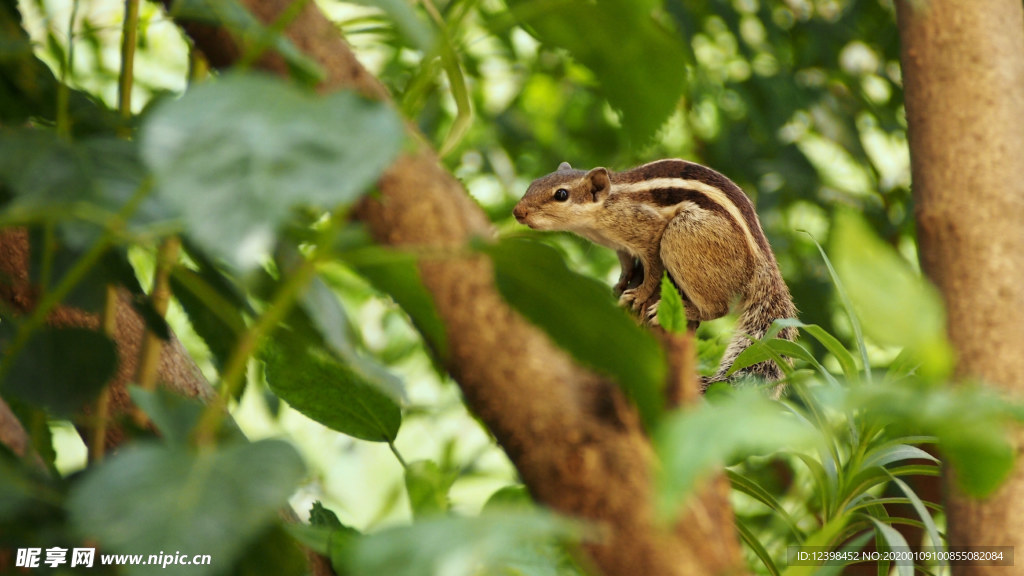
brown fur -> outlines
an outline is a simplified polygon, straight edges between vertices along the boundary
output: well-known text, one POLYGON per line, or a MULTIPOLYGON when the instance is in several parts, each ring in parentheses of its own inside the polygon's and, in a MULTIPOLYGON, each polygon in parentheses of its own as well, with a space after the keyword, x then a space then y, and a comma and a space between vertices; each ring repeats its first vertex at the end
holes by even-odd
MULTIPOLYGON (((710 168, 681 160, 661 160, 618 173, 600 167, 589 171, 575 170, 563 162, 559 170, 534 181, 513 211, 518 221, 536 229, 569 231, 617 251, 623 269, 615 290, 621 293, 620 304, 631 306, 648 322, 655 323, 661 277, 666 270, 682 296, 691 326, 726 315, 734 301, 739 303, 740 319, 716 375, 705 380, 705 385, 722 380, 738 355, 755 339, 762 337, 774 320, 796 316, 796 310, 750 200, 731 180, 710 168), (568 193, 566 200, 557 200, 560 189, 568 193), (635 276, 642 269, 642 280, 637 284, 635 276)), ((781 369, 769 360, 738 372, 776 381, 782 377, 781 369)), ((786 327, 778 336, 791 340, 796 338, 796 329, 786 327)))

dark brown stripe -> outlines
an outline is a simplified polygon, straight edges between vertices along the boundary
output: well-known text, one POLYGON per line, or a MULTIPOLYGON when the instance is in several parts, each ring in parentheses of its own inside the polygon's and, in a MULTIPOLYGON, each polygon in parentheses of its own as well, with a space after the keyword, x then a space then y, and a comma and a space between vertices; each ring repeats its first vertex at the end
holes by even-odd
MULTIPOLYGON (((748 196, 733 182, 721 173, 702 165, 681 160, 672 159, 653 162, 635 169, 618 173, 613 176, 615 183, 629 183, 645 181, 657 178, 677 178, 698 181, 721 190, 726 196, 740 211, 755 241, 765 254, 770 253, 770 247, 757 218, 756 213, 748 196)), ((708 210, 714 209, 691 198, 685 198, 708 210)), ((714 205, 715 201, 707 200, 714 205)), ((690 193, 700 193, 690 190, 690 193)))

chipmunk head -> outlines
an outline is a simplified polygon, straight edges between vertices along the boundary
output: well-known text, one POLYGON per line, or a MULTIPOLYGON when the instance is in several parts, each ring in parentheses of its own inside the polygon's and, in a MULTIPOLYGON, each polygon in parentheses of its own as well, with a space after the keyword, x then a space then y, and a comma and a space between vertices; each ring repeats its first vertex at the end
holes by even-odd
POLYGON ((532 182, 524 196, 514 208, 513 213, 517 221, 539 230, 573 230, 592 219, 591 214, 600 207, 611 191, 611 179, 607 169, 600 167, 587 171, 573 169, 567 162, 562 162, 556 171, 532 182))

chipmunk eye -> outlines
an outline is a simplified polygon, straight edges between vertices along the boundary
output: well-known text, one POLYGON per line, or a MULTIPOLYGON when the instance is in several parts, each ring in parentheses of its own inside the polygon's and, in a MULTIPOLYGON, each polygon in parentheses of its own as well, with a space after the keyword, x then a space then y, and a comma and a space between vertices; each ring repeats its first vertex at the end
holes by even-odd
POLYGON ((555 191, 553 198, 557 201, 562 202, 566 201, 569 197, 569 193, 567 189, 563 188, 560 188, 555 191))

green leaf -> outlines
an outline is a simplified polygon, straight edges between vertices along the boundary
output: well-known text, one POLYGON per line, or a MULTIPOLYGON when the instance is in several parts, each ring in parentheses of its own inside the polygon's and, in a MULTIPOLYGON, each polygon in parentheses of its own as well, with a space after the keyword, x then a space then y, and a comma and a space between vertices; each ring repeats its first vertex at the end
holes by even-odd
POLYGON ((59 138, 53 131, 37 129, 0 129, 0 183, 7 184, 15 195, 3 214, 7 220, 21 223, 34 222, 57 223, 63 240, 72 248, 83 249, 95 242, 104 226, 128 226, 119 233, 138 234, 151 234, 169 229, 169 213, 150 195, 143 198, 124 224, 114 219, 134 197, 146 188, 148 175, 141 162, 135 142, 111 137, 94 137, 72 142, 59 138))
POLYGON ((657 502, 659 512, 673 517, 699 480, 715 469, 739 457, 757 454, 767 454, 800 446, 813 447, 820 442, 819 433, 803 421, 792 416, 781 403, 769 400, 756 390, 744 389, 716 404, 705 404, 668 417, 654 436, 654 444, 662 465, 659 470, 657 502))
POLYGON ((188 234, 206 249, 244 271, 257 266, 273 244, 280 226, 287 221, 294 206, 309 205, 330 209, 353 202, 369 188, 397 155, 404 140, 404 127, 394 110, 383 104, 366 101, 352 93, 342 92, 323 98, 283 82, 259 75, 231 75, 189 90, 180 100, 161 103, 147 118, 140 135, 143 157, 157 178, 157 195, 183 219, 188 234))
POLYGON ((58 511, 56 504, 60 502, 62 497, 58 488, 56 479, 43 467, 36 466, 36 462, 29 463, 18 458, 5 446, 0 447, 0 525, 5 525, 22 514, 36 516, 51 508, 54 513, 58 511))
MULTIPOLYGON (((287 524, 285 528, 299 543, 321 555, 327 557, 335 567, 343 566, 349 553, 349 547, 357 540, 360 535, 358 531, 348 526, 340 525, 336 527, 321 525, 287 524)), ((347 572, 338 571, 339 575, 348 576, 347 572)))
POLYGON ((649 1, 641 3, 629 0, 605 0, 598 7, 586 0, 565 0, 558 2, 538 2, 527 0, 513 0, 508 3, 512 14, 530 30, 542 43, 565 49, 579 62, 590 69, 597 78, 599 91, 613 107, 622 112, 622 125, 633 144, 640 145, 647 142, 675 109, 685 87, 687 53, 681 36, 663 28, 653 15, 659 4, 649 1))
POLYGON ((783 319, 775 321, 774 325, 785 327, 798 327, 813 337, 827 349, 838 361, 848 382, 854 383, 859 381, 859 375, 856 364, 852 355, 842 344, 839 340, 819 326, 812 324, 806 324, 794 319, 783 319))
POLYGON ((405 483, 414 517, 418 519, 426 517, 440 515, 449 509, 448 493, 455 479, 455 475, 444 471, 432 460, 423 460, 409 463, 405 471, 405 483))
MULTIPOLYGON (((225 573, 252 540, 270 526, 304 474, 304 467, 299 456, 289 444, 274 439, 251 443, 238 443, 194 452, 182 446, 168 447, 151 444, 137 444, 125 448, 86 474, 71 492, 68 507, 74 525, 81 538, 97 540, 104 549, 127 554, 144 554, 179 551, 190 554, 210 554, 214 560, 212 564, 190 566, 190 572, 200 575, 225 573)), ((163 574, 160 566, 124 566, 125 574, 163 574)))
POLYGON ((246 329, 246 323, 238 308, 218 289, 217 285, 208 281, 203 270, 197 272, 178 265, 173 269, 170 279, 171 290, 185 312, 193 328, 206 344, 212 354, 215 366, 220 370, 226 365, 242 334, 246 329))
MULTIPOLYGON (((101 333, 90 329, 70 327, 66 328, 44 327, 33 334, 15 358, 5 357, 4 362, 13 362, 2 385, 3 395, 10 394, 32 404, 45 408, 56 416, 69 417, 75 414, 88 402, 94 399, 114 375, 117 365, 117 352, 114 342, 101 333)), ((0 327, 0 349, 5 349, 10 345, 14 332, 11 322, 1 322, 0 327)))
POLYGON ((413 323, 440 360, 445 361, 448 357, 448 346, 446 329, 434 303, 433 297, 423 284, 415 256, 380 247, 370 247, 345 255, 345 261, 378 289, 390 295, 395 301, 410 317, 413 323))
POLYGON ((540 557, 532 548, 561 540, 578 538, 580 530, 568 522, 543 513, 503 511, 485 514, 474 518, 442 517, 418 522, 412 526, 385 530, 354 541, 345 560, 344 573, 356 576, 420 576, 424 574, 443 574, 447 576, 474 576, 480 574, 521 573, 531 575, 555 575, 558 559, 540 557), (524 565, 531 567, 524 572, 524 565))
POLYGON ((242 576, 305 574, 309 572, 309 560, 304 550, 295 545, 294 539, 284 525, 277 523, 273 524, 254 540, 250 541, 234 568, 233 573, 242 576))
POLYGON ((769 574, 773 576, 779 576, 780 573, 773 560, 770 554, 744 522, 737 519, 735 525, 741 539, 755 554, 762 563, 769 574))
POLYGON ((341 528, 342 524, 336 514, 331 510, 323 506, 320 501, 314 501, 309 512, 309 525, 330 528, 341 528))
POLYGON ((306 332, 315 331, 319 336, 319 342, 356 375, 364 381, 395 397, 400 397, 403 392, 402 382, 386 368, 375 360, 359 353, 354 345, 350 320, 335 294, 331 291, 319 276, 315 276, 299 299, 300 310, 293 312, 291 321, 294 327, 312 327, 306 332))
POLYGON ((266 366, 266 380, 272 391, 301 413, 332 429, 360 439, 379 442, 394 441, 401 423, 401 410, 395 399, 377 386, 367 382, 362 376, 302 333, 282 328, 264 348, 260 355, 266 366))
MULTIPOLYGON (((141 409, 150 419, 159 431, 163 439, 170 444, 187 445, 192 439, 192 431, 202 415, 205 405, 194 398, 186 397, 163 388, 149 390, 134 386, 129 386, 128 391, 133 403, 141 409)), ((219 431, 221 440, 243 441, 246 437, 231 419, 219 431)))
POLYGON ((593 280, 571 272, 555 250, 541 243, 519 239, 507 239, 483 248, 492 258, 498 288, 503 297, 528 319, 548 333, 553 342, 561 346, 582 363, 612 376, 636 405, 648 430, 653 429, 663 410, 664 400, 662 392, 667 373, 663 351, 654 336, 613 303, 608 288, 593 280))
MULTIPOLYGON (((889 550, 905 550, 910 547, 902 534, 890 525, 869 515, 867 518, 875 527, 876 533, 886 545, 889 550)), ((913 576, 914 572, 914 563, 909 560, 897 560, 896 563, 898 576, 913 576)), ((880 545, 879 549, 884 549, 880 545)))
POLYGON ((378 8, 387 14, 394 23, 396 28, 410 43, 413 47, 423 52, 429 52, 434 46, 436 41, 435 34, 429 23, 425 21, 410 3, 399 0, 356 0, 356 3, 378 8))
POLYGON ((661 279, 661 295, 657 313, 658 322, 666 331, 679 334, 687 332, 687 320, 685 308, 679 293, 666 272, 661 279))
POLYGON ((788 512, 769 491, 753 480, 732 470, 726 469, 725 473, 734 490, 741 492, 760 502, 766 506, 785 523, 799 541, 802 537, 796 522, 788 512))
POLYGON ((934 543, 939 543, 943 541, 934 519, 921 499, 908 484, 899 478, 892 476, 891 479, 907 497, 915 511, 921 519, 926 529, 929 539, 934 543))
POLYGON ((496 511, 504 509, 518 509, 525 510, 534 508, 534 503, 527 489, 524 485, 519 484, 513 485, 505 486, 494 492, 488 499, 484 506, 484 511, 496 511))
POLYGON ((885 466, 894 462, 905 460, 926 460, 938 464, 939 460, 927 452, 915 446, 904 444, 896 444, 877 450, 873 450, 868 453, 862 464, 864 468, 875 466, 885 466))
POLYGON ((910 269, 907 263, 889 246, 882 242, 860 217, 848 211, 839 211, 836 215, 832 238, 832 250, 836 269, 864 326, 865 333, 879 344, 906 347, 915 353, 922 362, 920 372, 925 378, 936 379, 944 377, 952 371, 953 354, 945 334, 945 311, 938 291, 910 269))
POLYGON ((54 124, 58 117, 59 90, 65 90, 68 118, 71 132, 77 136, 96 132, 113 133, 122 123, 118 114, 108 108, 96 98, 85 92, 61 86, 50 67, 37 57, 34 50, 36 42, 29 36, 23 24, 18 2, 5 1, 0 3, 0 75, 4 80, 0 85, 0 125, 21 126, 29 124, 54 124))
POLYGON ((818 250, 827 269, 831 280, 836 289, 836 293, 850 322, 851 327, 864 369, 865 382, 872 382, 869 359, 860 322, 850 298, 831 261, 822 247, 811 234, 807 233, 818 250))

